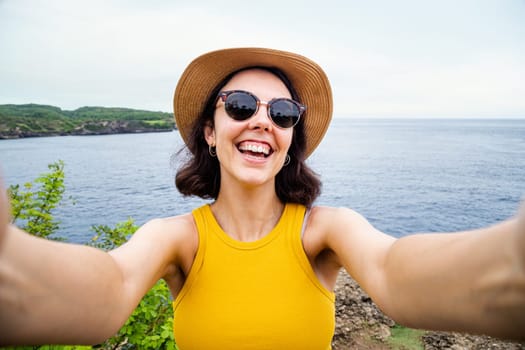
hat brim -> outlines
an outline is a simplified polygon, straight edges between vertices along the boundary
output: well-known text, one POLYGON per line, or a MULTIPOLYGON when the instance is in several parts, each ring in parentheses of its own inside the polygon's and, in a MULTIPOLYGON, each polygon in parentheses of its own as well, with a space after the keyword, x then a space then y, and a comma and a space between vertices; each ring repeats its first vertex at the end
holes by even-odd
POLYGON ((187 143, 194 123, 200 116, 211 91, 228 75, 238 70, 254 66, 272 67, 280 70, 287 76, 298 95, 301 103, 307 106, 303 119, 305 129, 306 143, 305 157, 310 156, 323 138, 329 126, 332 116, 333 102, 331 89, 329 81, 325 73, 320 66, 311 60, 301 55, 284 51, 262 48, 230 48, 207 53, 198 57, 190 63, 183 73, 176 87, 173 101, 176 125, 185 143, 187 143))

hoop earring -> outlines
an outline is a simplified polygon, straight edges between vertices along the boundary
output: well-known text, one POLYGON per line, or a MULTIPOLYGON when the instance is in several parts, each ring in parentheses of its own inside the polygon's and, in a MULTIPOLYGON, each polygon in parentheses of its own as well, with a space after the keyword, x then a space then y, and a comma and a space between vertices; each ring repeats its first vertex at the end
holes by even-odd
POLYGON ((210 156, 212 157, 216 157, 217 155, 216 151, 215 146, 209 145, 208 151, 210 156))
POLYGON ((283 167, 289 165, 291 160, 291 158, 289 154, 287 154, 285 160, 284 165, 283 163, 283 167))

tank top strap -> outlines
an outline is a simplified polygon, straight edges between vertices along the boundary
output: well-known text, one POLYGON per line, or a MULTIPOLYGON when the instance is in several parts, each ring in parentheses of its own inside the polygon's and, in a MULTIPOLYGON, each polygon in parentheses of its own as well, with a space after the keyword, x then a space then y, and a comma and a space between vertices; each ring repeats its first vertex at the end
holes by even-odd
POLYGON ((295 255, 298 262, 306 275, 310 280, 330 301, 335 302, 335 294, 331 291, 325 288, 319 280, 312 266, 304 249, 303 240, 304 231, 306 228, 306 220, 308 219, 309 211, 304 205, 296 204, 288 204, 289 208, 289 230, 287 230, 287 239, 295 255))
POLYGON ((303 227, 303 222, 305 217, 306 209, 304 205, 293 203, 287 203, 285 211, 283 213, 284 217, 283 218, 287 225, 286 231, 296 238, 301 236, 301 232, 303 227))

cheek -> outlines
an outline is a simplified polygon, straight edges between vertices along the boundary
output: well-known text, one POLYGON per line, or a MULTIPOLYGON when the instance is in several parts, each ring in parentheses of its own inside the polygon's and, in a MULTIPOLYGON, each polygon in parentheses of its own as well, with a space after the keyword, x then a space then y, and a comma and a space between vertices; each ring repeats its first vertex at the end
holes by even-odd
POLYGON ((214 122, 215 129, 217 133, 225 134, 230 133, 231 129, 235 129, 236 125, 232 119, 224 114, 224 113, 217 112, 215 115, 214 122))
POLYGON ((232 138, 237 132, 237 130, 234 125, 220 123, 215 125, 215 134, 217 142, 226 141, 230 142, 232 138))
POLYGON ((230 147, 236 138, 243 131, 238 125, 231 123, 225 123, 219 122, 215 124, 214 134, 215 136, 215 141, 219 151, 220 152, 230 147))
POLYGON ((282 149, 284 149, 289 150, 289 149, 291 146, 293 138, 294 132, 293 134, 293 130, 292 130, 281 133, 283 134, 279 136, 279 144, 282 149))
POLYGON ((220 135, 227 138, 231 138, 236 137, 246 131, 248 127, 247 123, 244 121, 236 121, 229 117, 224 115, 217 115, 215 122, 215 127, 217 138, 220 135))

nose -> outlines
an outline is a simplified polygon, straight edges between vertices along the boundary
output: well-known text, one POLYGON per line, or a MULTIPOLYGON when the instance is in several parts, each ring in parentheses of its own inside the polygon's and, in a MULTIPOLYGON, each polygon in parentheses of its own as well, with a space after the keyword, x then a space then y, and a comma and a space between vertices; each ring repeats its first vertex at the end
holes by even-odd
POLYGON ((269 131, 273 128, 273 124, 269 116, 268 108, 268 103, 260 100, 256 114, 250 118, 250 127, 256 129, 261 129, 269 131))

